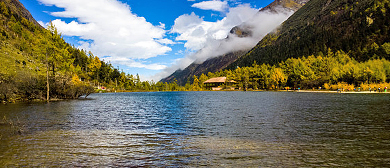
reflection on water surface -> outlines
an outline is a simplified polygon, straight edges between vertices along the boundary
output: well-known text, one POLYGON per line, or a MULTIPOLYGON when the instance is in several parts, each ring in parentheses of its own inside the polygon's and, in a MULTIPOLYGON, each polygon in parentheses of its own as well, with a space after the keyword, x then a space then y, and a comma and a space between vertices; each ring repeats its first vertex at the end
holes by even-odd
POLYGON ((232 167, 242 166, 249 167, 311 167, 315 166, 388 167, 390 162, 390 129, 389 99, 388 95, 352 94, 298 93, 266 92, 155 92, 153 93, 124 93, 91 95, 91 100, 52 102, 48 104, 22 104, 0 105, 0 117, 4 116, 10 120, 19 122, 23 132, 20 134, 6 124, 0 124, 0 167, 39 166, 47 167, 61 165, 65 167, 84 166, 110 166, 114 167, 129 166, 168 166, 181 167, 185 166, 232 167))

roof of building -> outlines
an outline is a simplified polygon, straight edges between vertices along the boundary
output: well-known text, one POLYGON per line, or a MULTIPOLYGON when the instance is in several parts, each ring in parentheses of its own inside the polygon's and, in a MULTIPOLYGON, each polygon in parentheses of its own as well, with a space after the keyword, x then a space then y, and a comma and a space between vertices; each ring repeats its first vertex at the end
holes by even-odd
POLYGON ((204 82, 205 83, 225 83, 226 79, 226 77, 214 77, 216 78, 211 78, 204 82))
MULTIPOLYGON (((202 83, 225 83, 226 81, 226 77, 214 77, 216 78, 211 78, 204 82, 202 83)), ((235 83, 235 81, 233 80, 231 80, 228 82, 235 83)))

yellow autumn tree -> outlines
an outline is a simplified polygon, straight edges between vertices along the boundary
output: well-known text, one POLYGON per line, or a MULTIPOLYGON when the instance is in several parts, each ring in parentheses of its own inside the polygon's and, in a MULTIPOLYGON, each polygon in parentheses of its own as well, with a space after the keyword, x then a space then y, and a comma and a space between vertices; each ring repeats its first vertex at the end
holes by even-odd
POLYGON ((82 82, 80 80, 78 75, 76 74, 74 75, 73 76, 71 80, 72 84, 76 85, 80 85, 82 82))
POLYGON ((91 76, 95 76, 96 74, 96 82, 99 82, 98 70, 99 70, 101 66, 101 62, 99 58, 96 56, 91 55, 92 59, 92 60, 88 66, 88 67, 91 72, 91 76))
POLYGON ((199 80, 195 74, 193 77, 194 80, 193 81, 192 90, 197 91, 199 91, 200 90, 199 85, 199 80))
POLYGON ((286 76, 281 68, 272 67, 271 72, 271 77, 270 75, 271 82, 274 88, 277 89, 278 89, 287 82, 287 80, 286 76))

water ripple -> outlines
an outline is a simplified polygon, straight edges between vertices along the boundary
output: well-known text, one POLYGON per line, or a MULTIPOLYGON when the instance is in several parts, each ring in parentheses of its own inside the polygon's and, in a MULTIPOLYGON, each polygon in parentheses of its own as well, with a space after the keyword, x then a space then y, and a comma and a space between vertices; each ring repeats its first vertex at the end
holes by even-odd
POLYGON ((21 135, 13 133, 11 127, 0 124, 0 167, 49 167, 61 165, 63 167, 221 167, 336 167, 388 167, 390 152, 390 119, 389 98, 384 95, 288 93, 276 92, 155 92, 153 93, 115 93, 91 95, 92 100, 54 102, 47 104, 30 104, 0 105, 0 114, 12 120, 20 120, 25 130, 21 135))

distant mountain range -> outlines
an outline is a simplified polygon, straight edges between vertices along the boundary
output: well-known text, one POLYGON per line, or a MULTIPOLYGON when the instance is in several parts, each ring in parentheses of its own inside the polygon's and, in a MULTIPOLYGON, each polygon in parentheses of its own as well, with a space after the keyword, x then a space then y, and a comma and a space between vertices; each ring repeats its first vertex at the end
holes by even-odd
MULTIPOLYGON (((179 69, 169 76, 161 80, 161 82, 171 82, 176 79, 179 85, 184 85, 187 80, 191 79, 194 75, 199 76, 203 73, 203 74, 207 74, 209 72, 213 72, 213 73, 225 68, 229 65, 233 63, 239 58, 246 54, 251 48, 243 47, 241 50, 232 51, 222 55, 216 55, 210 58, 203 62, 199 63, 196 61, 183 70, 179 69)), ((257 14, 265 13, 276 14, 287 12, 292 12, 296 11, 306 4, 310 0, 276 0, 260 10, 257 14)), ((267 27, 267 23, 259 23, 255 18, 251 20, 240 25, 236 26, 231 29, 230 33, 225 41, 229 41, 229 37, 234 36, 241 38, 253 38, 253 32, 255 28, 253 24, 259 25, 263 24, 267 27)), ((261 40, 261 39, 266 34, 264 34, 256 40, 261 40)), ((203 52, 201 50, 197 52, 203 52)))

